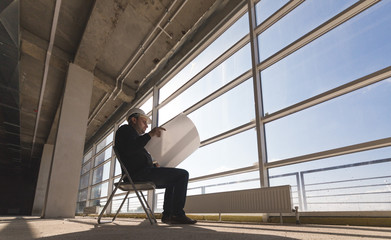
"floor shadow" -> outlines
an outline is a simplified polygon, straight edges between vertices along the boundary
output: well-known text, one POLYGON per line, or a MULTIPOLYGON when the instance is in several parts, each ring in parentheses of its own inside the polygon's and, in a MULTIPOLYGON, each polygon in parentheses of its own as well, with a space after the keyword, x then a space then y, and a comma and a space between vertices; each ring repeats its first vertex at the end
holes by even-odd
MULTIPOLYGON (((169 225, 158 222, 158 225, 150 225, 149 220, 142 221, 135 225, 134 226, 134 221, 126 219, 116 223, 117 222, 106 224, 93 224, 95 227, 87 231, 64 234, 48 237, 44 237, 39 239, 81 239, 85 240, 92 239, 96 240, 105 239, 127 239, 150 240, 154 239, 165 240, 173 240, 178 239, 182 240, 201 239, 211 239, 215 240, 224 239, 232 239, 239 240, 243 239, 250 240, 260 240, 297 239, 288 237, 275 236, 267 234, 257 233, 258 234, 243 233, 243 231, 237 233, 233 232, 211 230, 202 225, 194 224, 196 225, 169 225)), ((75 219, 68 221, 84 223, 83 221, 75 219)))
POLYGON ((95 240, 106 239, 128 239, 149 240, 156 239, 163 240, 167 239, 172 240, 179 239, 183 240, 202 239, 209 239, 218 240, 222 239, 249 240, 253 240, 302 239, 363 239, 391 239, 390 229, 377 227, 357 227, 325 225, 302 225, 286 224, 282 225, 278 224, 260 223, 256 224, 242 223, 212 222, 202 221, 194 225, 168 225, 160 222, 158 219, 158 225, 151 225, 147 219, 143 220, 139 219, 125 218, 117 219, 114 223, 102 224, 98 224, 96 218, 45 219, 25 217, 20 217, 16 218, 0 218, 0 240, 5 239, 9 240, 32 239, 91 239, 95 240))
POLYGON ((25 239, 34 239, 34 236, 32 230, 29 225, 28 222, 30 221, 39 220, 39 218, 22 217, 18 216, 16 217, 6 217, 1 219, 0 222, 0 239, 14 240, 25 239))

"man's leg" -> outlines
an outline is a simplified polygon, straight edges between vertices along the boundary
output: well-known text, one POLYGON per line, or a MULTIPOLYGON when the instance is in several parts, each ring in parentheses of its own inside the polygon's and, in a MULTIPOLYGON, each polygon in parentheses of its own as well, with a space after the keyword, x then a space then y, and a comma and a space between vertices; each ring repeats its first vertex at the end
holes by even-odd
POLYGON ((182 169, 172 168, 167 168, 162 167, 158 168, 148 168, 138 173, 133 177, 134 181, 151 181, 155 183, 158 188, 166 188, 165 196, 164 201, 164 211, 171 214, 177 215, 184 214, 183 210, 185 203, 187 190, 188 176, 189 176, 187 171, 182 169))
MULTIPOLYGON (((135 181, 151 181, 155 183, 158 188, 166 188, 164 203, 163 207, 164 211, 163 214, 169 214, 175 216, 186 217, 183 209, 185 205, 187 191, 187 187, 189 175, 187 171, 182 169, 172 168, 167 168, 161 167, 159 168, 149 168, 144 170, 133 177, 135 181)), ((189 219, 180 218, 177 223, 196 223, 194 222, 183 222, 189 219)))
POLYGON ((173 186, 169 186, 165 188, 164 200, 163 205, 163 219, 168 219, 172 214, 173 204, 174 188, 173 186))

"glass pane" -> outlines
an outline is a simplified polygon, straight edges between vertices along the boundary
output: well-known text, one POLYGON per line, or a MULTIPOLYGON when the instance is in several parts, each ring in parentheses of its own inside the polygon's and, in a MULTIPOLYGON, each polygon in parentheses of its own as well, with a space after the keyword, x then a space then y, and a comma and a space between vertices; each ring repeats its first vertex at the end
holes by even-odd
POLYGON ((188 116, 193 121, 199 133, 201 141, 209 138, 249 122, 255 118, 254 109, 255 111, 253 92, 253 83, 251 78, 245 82, 226 93, 192 113, 188 116), (219 124, 211 124, 211 120, 215 123, 219 124))
MULTIPOLYGON (((115 194, 117 197, 117 195, 126 193, 126 191, 122 191, 122 190, 118 188, 115 194)), ((114 183, 118 183, 120 179, 120 177, 118 177, 114 179, 113 183, 114 183)), ((113 184, 112 191, 115 189, 115 185, 113 184)))
POLYGON ((294 200, 294 204, 304 211, 391 211, 391 206, 389 200, 391 196, 391 175, 389 171, 391 164, 391 147, 378 149, 351 154, 292 165, 270 169, 269 172, 271 186, 287 185, 288 184, 292 186, 292 193, 294 200))
POLYGON ((86 207, 86 203, 85 201, 83 202, 78 202, 76 208, 76 213, 82 213, 85 207, 86 207))
POLYGON ((84 163, 90 159, 91 159, 92 155, 92 150, 91 150, 84 156, 83 160, 83 164, 84 163))
MULTIPOLYGON (((155 197, 156 207, 155 213, 162 213, 163 211, 164 196, 165 190, 163 189, 156 189, 155 193, 155 197)), ((190 191, 187 191, 187 196, 189 192, 190 191)))
POLYGON ((248 14, 245 14, 228 29, 218 38, 174 77, 165 85, 160 89, 159 96, 159 104, 163 101, 169 96, 193 77, 222 54, 233 45, 237 42, 249 32, 248 14))
POLYGON ((87 200, 87 189, 80 191, 78 197, 78 202, 85 201, 87 200))
POLYGON ((93 166, 96 166, 105 161, 109 158, 111 157, 112 153, 112 146, 111 146, 105 150, 105 151, 98 155, 95 159, 95 165, 93 166))
POLYGON ((353 0, 329 0, 325 1, 313 0, 309 0, 304 2, 299 6, 258 36, 259 46, 259 53, 260 61, 264 60, 270 56, 312 30, 351 5, 357 1, 353 0))
POLYGON ((108 188, 108 182, 92 187, 91 190, 91 195, 90 199, 100 198, 101 197, 105 197, 107 196, 108 188))
POLYGON ((115 164, 115 171, 114 176, 116 176, 122 173, 121 167, 119 162, 117 158, 116 157, 115 164))
POLYGON ((256 133, 255 129, 249 130, 200 148, 191 155, 184 161, 178 165, 178 168, 182 168, 188 170, 191 178, 231 170, 238 168, 247 167, 258 163, 258 156, 256 140, 256 133))
POLYGON ((250 45, 248 44, 206 75, 169 103, 159 110, 159 123, 162 124, 174 117, 199 101, 242 74, 251 68, 251 60, 250 45))
POLYGON ((374 6, 304 47, 261 72, 264 106, 265 112, 271 113, 299 102, 336 87, 372 73, 386 67, 391 66, 391 58, 388 56, 391 51, 391 5, 391 1, 383 1, 378 3, 374 6))
POLYGON ((102 199, 98 199, 90 201, 90 206, 102 206, 102 207, 106 204, 107 200, 106 198, 102 199))
POLYGON ((388 79, 329 101, 269 123, 265 125, 267 146, 268 161, 272 162, 277 160, 341 147, 375 140, 388 137, 391 137, 391 109, 389 104, 391 93, 391 79, 388 79))
POLYGON ((257 25, 259 25, 260 24, 274 13, 287 3, 290 2, 287 0, 262 0, 255 5, 257 25))
POLYGON ((108 162, 102 166, 99 167, 93 171, 93 177, 92 184, 96 184, 97 183, 108 179, 109 178, 110 168, 110 163, 112 162, 108 162))
POLYGON ((231 191, 259 188, 260 187, 259 172, 258 170, 252 172, 239 174, 223 177, 202 181, 198 181, 193 183, 189 183, 188 190, 188 196, 193 195, 206 194, 211 193, 231 191))
POLYGON ((114 132, 111 132, 108 136, 99 143, 98 144, 96 148, 96 153, 97 153, 110 143, 113 141, 114 132))
POLYGON ((81 174, 83 174, 89 171, 91 167, 91 161, 90 161, 84 165, 81 170, 81 174))
MULTIPOLYGON (((122 207, 120 212, 123 213, 144 213, 144 211, 136 195, 134 193, 129 195, 127 199, 122 207)), ((125 196, 123 195, 119 196, 115 196, 113 199, 112 204, 112 212, 116 212, 120 206, 120 205, 122 201, 125 196)), ((143 193, 145 197, 147 193, 147 192, 144 191, 143 193)))
POLYGON ((89 177, 89 173, 86 174, 81 176, 80 180, 79 189, 83 189, 87 187, 88 187, 89 177))
POLYGON ((118 128, 123 125, 128 124, 127 120, 126 119, 124 120, 120 123, 118 128))
POLYGON ((153 103, 153 97, 149 97, 147 101, 141 106, 139 108, 141 109, 147 114, 152 111, 153 103))

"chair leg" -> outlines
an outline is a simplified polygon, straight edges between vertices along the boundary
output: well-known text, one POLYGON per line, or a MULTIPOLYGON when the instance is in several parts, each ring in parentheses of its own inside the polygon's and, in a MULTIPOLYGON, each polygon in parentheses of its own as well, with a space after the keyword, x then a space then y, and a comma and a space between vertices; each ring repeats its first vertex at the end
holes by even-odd
POLYGON ((153 190, 152 199, 152 208, 151 206, 152 213, 154 217, 154 222, 157 223, 156 216, 155 218, 154 212, 155 208, 157 205, 156 201, 155 203, 156 200, 155 189, 153 190))
POLYGON ((154 223, 157 223, 155 216, 155 214, 154 214, 152 209, 149 205, 148 201, 145 198, 144 194, 141 191, 141 196, 142 196, 146 206, 147 206, 147 209, 150 216, 150 220, 148 220, 152 223, 150 224, 153 224, 151 220, 151 218, 153 219, 154 223))
POLYGON ((111 202, 114 196, 116 191, 118 188, 118 187, 117 185, 111 194, 105 205, 100 214, 98 218, 98 224, 105 223, 109 223, 113 221, 111 221, 101 222, 101 219, 104 213, 111 202))
POLYGON ((123 200, 122 201, 122 202, 115 215, 112 220, 113 223, 114 221, 122 208, 122 207, 128 196, 130 191, 128 191, 123 200))
MULTIPOLYGON (((111 202, 119 186, 118 184, 114 189, 106 203, 100 214, 98 218, 98 224, 104 223, 108 223, 113 222, 115 218, 114 217, 112 221, 101 222, 101 218, 103 215, 105 211, 111 202)), ((119 181, 120 183, 124 178, 126 176, 122 175, 119 181)), ((121 206, 122 208, 122 205, 121 206)))
POLYGON ((146 204, 147 210, 150 216, 149 215, 149 219, 151 223, 152 224, 153 224, 151 220, 151 217, 154 221, 154 223, 157 223, 157 221, 154 215, 154 213, 148 203, 148 202, 145 197, 143 193, 140 190, 141 194, 141 195, 145 204, 146 204))
POLYGON ((146 200, 142 192, 143 191, 136 191, 136 194, 147 216, 152 226, 155 223, 157 223, 156 219, 149 206, 149 205, 146 200), (140 193, 141 195, 143 197, 140 197, 140 193))

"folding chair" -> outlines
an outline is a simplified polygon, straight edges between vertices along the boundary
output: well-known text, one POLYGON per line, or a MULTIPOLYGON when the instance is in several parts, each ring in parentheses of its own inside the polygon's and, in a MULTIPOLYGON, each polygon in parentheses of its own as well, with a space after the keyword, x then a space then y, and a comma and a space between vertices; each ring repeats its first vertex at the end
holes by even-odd
POLYGON ((155 190, 156 186, 153 182, 133 182, 126 168, 121 160, 119 152, 115 145, 113 147, 114 151, 123 171, 119 182, 115 183, 115 188, 111 194, 100 214, 98 218, 98 224, 105 223, 109 223, 114 222, 130 192, 135 192, 151 224, 157 223, 157 221, 152 210, 142 192, 144 190, 155 190), (101 217, 102 217, 107 208, 110 204, 118 188, 123 191, 127 191, 126 195, 116 213, 112 220, 103 222, 101 221, 101 217), (129 183, 124 181, 125 177, 128 177, 129 183))

